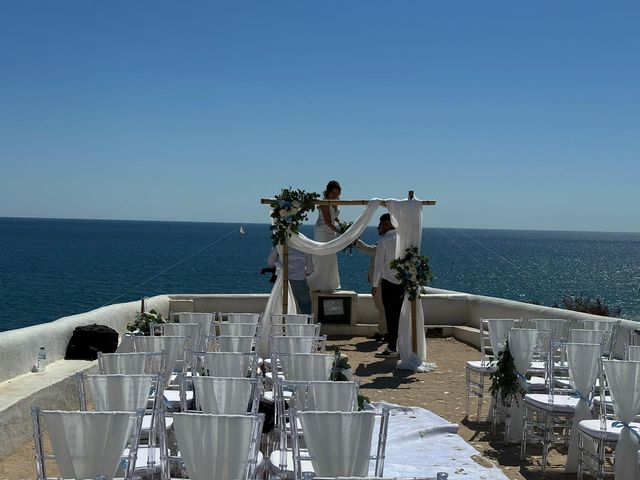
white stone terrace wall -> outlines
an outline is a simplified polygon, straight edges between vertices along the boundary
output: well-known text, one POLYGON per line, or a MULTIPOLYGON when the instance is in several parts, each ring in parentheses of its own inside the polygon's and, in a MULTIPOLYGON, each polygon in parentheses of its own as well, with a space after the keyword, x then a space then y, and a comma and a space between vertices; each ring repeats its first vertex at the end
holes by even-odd
MULTIPOLYGON (((52 322, 4 332, 0 332, 0 382, 4 381, 29 372, 36 361, 37 350, 44 345, 47 351, 47 363, 51 363, 64 358, 67 345, 75 328, 82 325, 97 324, 105 325, 113 328, 120 333, 124 331, 125 325, 133 319, 140 306, 140 301, 110 305, 87 312, 61 318, 52 322)), ((169 297, 165 295, 148 298, 147 303, 147 309, 155 309, 167 316, 169 305, 169 297)))

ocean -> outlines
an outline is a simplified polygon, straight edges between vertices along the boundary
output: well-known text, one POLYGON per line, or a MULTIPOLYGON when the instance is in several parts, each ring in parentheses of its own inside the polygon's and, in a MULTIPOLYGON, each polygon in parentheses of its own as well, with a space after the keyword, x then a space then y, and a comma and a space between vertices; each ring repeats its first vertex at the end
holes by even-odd
MULTIPOLYGON (((240 224, 215 223, 0 218, 0 331, 48 322, 64 316, 84 312, 109 303, 129 301, 162 293, 267 293, 270 289, 267 276, 259 275, 271 248, 268 224, 244 224, 245 235, 240 235, 240 224)), ((601 298, 612 306, 621 306, 623 318, 640 319, 640 233, 618 233, 424 228, 422 252, 429 257, 434 276, 433 287, 552 305, 558 303, 566 294, 601 298)), ((363 293, 369 290, 366 278, 368 257, 355 251, 338 253, 343 288, 363 293)), ((363 241, 375 242, 377 234, 373 227, 363 234, 363 241)), ((311 235, 311 226, 304 226, 302 231, 311 235)))

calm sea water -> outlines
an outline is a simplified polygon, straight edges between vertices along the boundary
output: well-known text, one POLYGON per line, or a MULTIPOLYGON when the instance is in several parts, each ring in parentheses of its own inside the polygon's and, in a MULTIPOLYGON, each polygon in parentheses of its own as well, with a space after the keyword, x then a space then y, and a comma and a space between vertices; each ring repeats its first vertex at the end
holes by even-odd
MULTIPOLYGON (((83 312, 114 301, 121 302, 162 293, 252 293, 269 291, 268 277, 258 275, 271 248, 268 225, 244 225, 245 235, 239 235, 239 224, 0 218, 0 331, 47 322, 68 315, 83 312), (212 243, 209 247, 182 261, 212 243)), ((430 257, 435 287, 552 305, 566 295, 583 295, 602 298, 611 305, 622 307, 624 318, 640 319, 640 234, 452 229, 426 229, 423 235, 423 252, 430 257)), ((342 287, 360 292, 368 291, 366 280, 368 257, 355 252, 339 254, 342 287)), ((363 236, 364 241, 376 241, 376 231, 370 227, 363 236)))

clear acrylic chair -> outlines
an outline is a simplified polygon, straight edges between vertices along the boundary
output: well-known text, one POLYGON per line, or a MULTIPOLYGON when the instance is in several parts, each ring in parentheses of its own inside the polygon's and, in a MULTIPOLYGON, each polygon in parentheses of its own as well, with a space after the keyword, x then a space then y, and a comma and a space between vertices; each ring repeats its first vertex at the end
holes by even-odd
POLYGON ((174 373, 183 373, 187 368, 186 356, 187 348, 190 338, 185 336, 134 336, 133 343, 135 352, 143 352, 147 353, 156 352, 166 352, 165 386, 168 386, 174 373))
POLYGON ((314 318, 314 314, 271 314, 271 323, 276 325, 291 324, 309 324, 313 323, 314 318))
POLYGON ((261 323, 262 314, 257 313, 227 313, 225 314, 221 314, 222 318, 226 318, 226 321, 230 323, 248 323, 257 324, 261 323))
POLYGON ((491 348, 487 320, 481 318, 479 321, 480 345, 480 350, 481 356, 480 360, 466 361, 466 413, 465 418, 469 418, 471 398, 477 398, 477 421, 481 422, 481 413, 485 391, 485 379, 492 373, 496 371, 495 362, 487 354, 487 347, 491 348))
POLYGON ((201 343, 200 334, 201 325, 197 323, 184 323, 150 324, 150 332, 152 336, 183 336, 190 337, 186 348, 189 350, 196 350, 201 343))
POLYGON ((583 320, 584 329, 599 330, 610 332, 604 347, 603 352, 603 357, 607 359, 613 358, 613 356, 617 342, 618 333, 621 322, 620 320, 608 318, 604 318, 596 320, 583 320))
POLYGON ((224 336, 255 336, 259 335, 261 324, 257 323, 243 323, 221 322, 216 322, 215 327, 217 331, 217 335, 224 336))
POLYGON ((321 325, 320 323, 310 324, 292 324, 286 323, 284 324, 272 324, 271 334, 275 336, 288 336, 317 337, 320 335, 321 325))
POLYGON ((33 406, 32 413, 35 446, 36 480, 83 479, 93 479, 103 476, 114 478, 119 467, 124 465, 124 480, 134 479, 134 475, 144 409, 134 412, 128 412, 46 411, 33 406), (48 436, 51 446, 51 452, 45 449, 44 436, 48 436), (52 476, 48 473, 54 470, 50 463, 54 463, 59 475, 52 476), (128 444, 129 448, 126 457, 122 458, 128 444))
POLYGON ((254 336, 218 335, 210 339, 208 350, 218 352, 228 352, 247 353, 251 353, 255 351, 257 340, 258 339, 254 336))
POLYGON ((249 480, 255 478, 262 460, 259 449, 264 419, 264 414, 246 415, 219 415, 200 413, 175 413, 174 418, 175 435, 179 456, 167 456, 167 461, 177 463, 182 471, 183 478, 217 480, 249 480))
POLYGON ((206 345, 204 343, 206 338, 213 336, 215 333, 213 328, 214 320, 216 317, 215 313, 190 312, 186 313, 181 313, 176 316, 179 323, 198 323, 200 327, 199 339, 201 343, 196 347, 199 349, 204 349, 206 345))
POLYGON ((375 462, 374 471, 376 477, 383 477, 387 431, 388 427, 389 411, 385 408, 381 413, 373 412, 340 412, 298 411, 293 407, 289 412, 291 430, 293 474, 295 479, 302 480, 309 471, 320 476, 336 477, 345 476, 368 477, 371 460, 375 462), (303 428, 306 451, 302 449, 298 425, 303 428), (375 423, 378 423, 377 444, 372 452, 375 423))
POLYGON ((272 353, 313 353, 326 351, 326 336, 278 336, 270 335, 270 342, 272 353))
POLYGON ((192 363, 197 366, 194 370, 195 375, 218 377, 255 377, 257 373, 258 361, 256 354, 252 352, 245 353, 241 352, 192 352, 192 363))
POLYGON ((624 358, 625 360, 636 361, 640 361, 640 346, 626 345, 624 351, 624 358))
POLYGON ((243 378, 198 376, 188 377, 181 378, 181 412, 193 411, 214 414, 236 414, 257 413, 261 394, 261 383, 258 378, 243 378), (194 390, 195 410, 189 409, 186 392, 191 388, 194 390))
POLYGON ((99 351, 97 355, 98 371, 99 374, 120 374, 124 375, 133 374, 158 374, 166 370, 166 352, 160 352, 115 353, 105 354, 99 351))

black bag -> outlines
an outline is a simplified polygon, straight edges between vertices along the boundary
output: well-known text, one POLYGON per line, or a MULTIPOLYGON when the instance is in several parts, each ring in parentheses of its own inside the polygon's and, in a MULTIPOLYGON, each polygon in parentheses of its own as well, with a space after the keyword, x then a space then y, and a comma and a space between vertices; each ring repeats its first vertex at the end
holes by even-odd
POLYGON ((68 344, 65 356, 66 360, 95 360, 99 351, 103 353, 112 353, 116 351, 118 344, 118 333, 113 329, 107 326, 94 324, 84 326, 76 327, 68 344))

